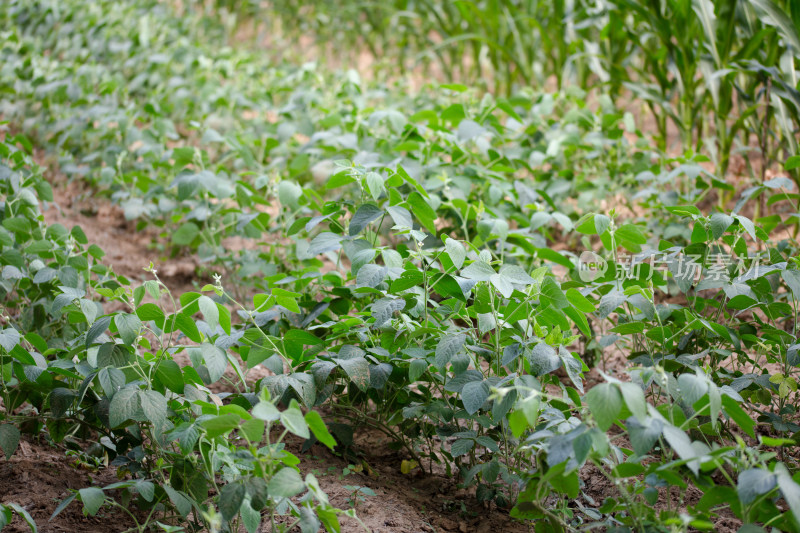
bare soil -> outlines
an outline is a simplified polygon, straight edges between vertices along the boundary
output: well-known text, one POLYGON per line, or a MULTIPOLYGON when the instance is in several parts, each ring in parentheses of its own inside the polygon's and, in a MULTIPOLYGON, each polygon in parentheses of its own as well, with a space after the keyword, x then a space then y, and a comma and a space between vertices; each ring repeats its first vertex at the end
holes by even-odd
POLYGON ((158 272, 159 276, 170 289, 179 294, 184 291, 192 290, 197 282, 197 265, 191 257, 166 257, 157 251, 156 246, 160 239, 157 229, 137 230, 135 222, 126 220, 122 210, 105 198, 96 198, 82 183, 67 180, 63 175, 53 170, 53 165, 41 153, 36 156, 37 163, 48 170, 46 176, 53 188, 54 202, 46 207, 43 214, 48 225, 59 223, 69 229, 77 225, 84 231, 90 244, 97 244, 106 254, 102 261, 115 272, 133 281, 152 279, 144 270, 152 261, 158 272))
MULTIPOLYGON (((427 475, 416 469, 406 476, 400 472, 401 461, 406 458, 402 453, 391 450, 386 442, 368 431, 356 435, 348 458, 331 452, 322 445, 316 444, 306 453, 301 452, 303 440, 291 437, 286 441, 288 450, 301 458, 302 474, 313 473, 334 506, 345 510, 353 507, 351 486, 370 487, 376 495, 365 498, 356 504, 356 511, 359 518, 371 533, 468 532, 487 533, 500 531, 514 533, 531 532, 529 527, 510 518, 506 511, 478 503, 473 493, 458 488, 454 478, 439 474, 427 475), (347 467, 358 471, 345 473, 347 467)), ((17 452, 10 460, 0 462, 0 502, 15 502, 32 514, 40 532, 108 533, 124 531, 135 526, 132 519, 122 511, 105 507, 94 517, 83 516, 82 503, 74 501, 51 521, 50 517, 60 502, 76 490, 92 486, 104 486, 118 481, 113 467, 94 470, 74 464, 75 460, 65 454, 65 449, 25 435, 17 452)), ((27 524, 17 516, 4 532, 21 533, 29 531, 27 524)), ((344 517, 341 524, 344 532, 365 531, 356 521, 344 517)), ((261 532, 270 532, 269 525, 265 520, 261 532)))
MULTIPOLYGON (((401 462, 409 457, 401 451, 393 451, 383 436, 370 431, 360 431, 355 435, 353 451, 358 459, 335 454, 317 443, 308 454, 303 455, 300 467, 304 474, 310 472, 315 475, 335 506, 344 509, 352 507, 352 492, 345 486, 364 486, 373 490, 377 496, 364 498, 356 507, 358 518, 374 533, 465 532, 487 533, 502 531, 512 533, 533 531, 529 526, 511 519, 505 511, 493 505, 478 503, 473 491, 458 488, 456 476, 446 476, 444 472, 428 474, 418 468, 405 475, 401 473, 401 462), (354 466, 360 471, 342 475, 347 466, 354 466)), ((343 531, 360 531, 360 527, 353 521, 343 521, 343 531)), ((288 442, 291 451, 300 448, 299 438, 288 442)))
MULTIPOLYGON (((72 490, 93 486, 104 486, 117 481, 113 468, 95 471, 74 465, 75 459, 66 455, 65 450, 25 435, 13 457, 0 461, 0 503, 15 503, 23 507, 33 518, 40 532, 90 533, 123 531, 135 525, 133 520, 121 510, 104 508, 94 517, 83 516, 81 503, 74 501, 53 520, 49 520, 59 503, 70 495, 72 490)), ((14 521, 2 531, 12 533, 30 532, 26 523, 15 514, 14 521)))

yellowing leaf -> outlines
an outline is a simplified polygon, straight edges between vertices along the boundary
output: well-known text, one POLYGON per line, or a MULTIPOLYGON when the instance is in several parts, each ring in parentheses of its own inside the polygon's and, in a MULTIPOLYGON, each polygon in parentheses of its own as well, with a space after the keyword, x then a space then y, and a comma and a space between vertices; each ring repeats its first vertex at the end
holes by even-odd
POLYGON ((403 460, 401 463, 401 470, 400 468, 402 474, 407 475, 413 470, 418 467, 418 462, 414 460, 403 460))

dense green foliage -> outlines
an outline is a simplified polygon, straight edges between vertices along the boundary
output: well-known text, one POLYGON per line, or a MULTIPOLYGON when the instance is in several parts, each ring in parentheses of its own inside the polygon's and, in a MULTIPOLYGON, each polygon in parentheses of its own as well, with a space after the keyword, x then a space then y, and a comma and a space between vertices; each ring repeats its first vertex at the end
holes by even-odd
MULTIPOLYGON (((548 532, 588 527, 640 531, 710 530, 721 515, 783 531, 800 531, 800 474, 796 465, 800 286, 797 134, 800 114, 797 14, 777 1, 607 2, 594 6, 553 2, 388 2, 373 10, 355 2, 277 3, 265 12, 257 4, 219 2, 212 14, 190 5, 181 17, 167 3, 36 0, 3 3, 0 55, 0 162, 2 295, 0 449, 10 458, 24 432, 59 441, 93 440, 121 475, 119 484, 78 489, 57 511, 78 499, 92 516, 104 505, 130 511, 140 531, 179 526, 191 531, 257 531, 263 519, 274 530, 339 531, 342 510, 333 508, 312 473, 303 478, 282 440, 288 432, 335 449, 359 426, 382 431, 415 467, 430 471, 441 464, 477 496, 548 532), (46 224, 41 211, 53 202, 53 190, 33 156, 39 146, 67 177, 120 205, 128 219, 163 229, 142 281, 116 275, 80 228, 46 224), (405 56, 437 66, 449 82, 410 93, 398 82, 363 81, 357 73, 279 61, 246 42, 219 46, 235 32, 216 19, 269 20, 287 39, 310 28, 320 41, 356 51, 365 46, 391 63, 405 56), (156 257, 189 253, 202 258, 196 291, 173 295, 159 279, 156 257), (615 492, 594 506, 582 496, 581 473, 590 467, 610 480, 615 492), (726 169, 738 152, 748 155, 744 178, 731 179, 726 169), (607 369, 605 353, 614 348, 629 358, 629 367, 607 369), (632 95, 649 111, 639 119, 625 106, 632 95), (650 116, 655 122, 656 148, 641 129, 650 116), (340 422, 329 427, 315 409, 322 405, 340 422), (585 376, 595 366, 602 381, 586 390, 585 376), (698 502, 684 499, 689 484, 704 493, 698 502), (494 93, 468 88, 483 76, 494 93), (682 155, 668 150, 674 126, 682 155), (271 375, 249 380, 255 367, 267 367, 271 375), (587 251, 603 269, 586 271, 587 251), (540 88, 555 75, 559 91, 540 88), (679 505, 656 506, 666 493, 679 505)), ((16 513, 31 521, 19 504, 0 506, 0 527, 16 513)))
POLYGON ((800 48, 800 6, 789 0, 669 0, 653 1, 611 0, 589 1, 492 0, 439 2, 423 0, 396 0, 385 2, 312 0, 304 2, 275 1, 275 10, 261 11, 248 2, 216 2, 225 12, 274 23, 295 40, 312 35, 322 51, 332 42, 339 44, 335 49, 359 51, 364 46, 392 73, 398 64, 420 68, 449 82, 457 79, 508 94, 519 85, 544 85, 553 81, 559 87, 602 85, 603 91, 614 99, 632 94, 648 107, 657 127, 656 139, 664 149, 670 127, 676 127, 682 149, 704 149, 713 159, 724 176, 732 151, 750 151, 750 134, 755 135, 763 155, 773 161, 781 152, 798 155, 797 131, 800 126, 800 98, 795 58, 800 48), (766 131, 761 126, 765 118, 772 126, 766 131))

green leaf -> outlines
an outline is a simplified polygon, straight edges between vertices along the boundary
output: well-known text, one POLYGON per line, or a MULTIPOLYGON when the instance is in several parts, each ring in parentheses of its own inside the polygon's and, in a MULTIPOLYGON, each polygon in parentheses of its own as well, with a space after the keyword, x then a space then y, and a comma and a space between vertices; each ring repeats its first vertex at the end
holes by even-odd
POLYGON ((582 378, 582 371, 584 366, 583 362, 568 350, 562 346, 559 346, 558 351, 568 376, 576 389, 580 394, 584 394, 584 390, 582 378))
POLYGON ((375 320, 372 327, 377 328, 382 326, 391 319, 392 315, 394 312, 403 310, 406 304, 405 300, 400 298, 384 298, 374 303, 371 310, 372 315, 375 320))
POLYGON ((718 240, 734 222, 734 218, 724 213, 714 213, 710 218, 709 226, 711 230, 714 240, 718 240))
POLYGON ((188 246, 193 242, 200 232, 200 228, 193 222, 186 222, 175 231, 172 234, 172 243, 179 246, 188 246))
POLYGON ((170 431, 169 434, 172 440, 177 440, 179 446, 182 452, 186 455, 191 453, 200 436, 200 428, 195 423, 183 422, 176 428, 170 431))
POLYGON ((621 335, 629 335, 638 333, 642 333, 644 330, 644 324, 640 322, 632 322, 628 323, 622 323, 608 330, 613 333, 617 333, 621 335))
POLYGON ((135 417, 140 408, 138 388, 132 386, 121 389, 116 392, 111 400, 109 408, 109 423, 112 428, 119 426, 124 422, 135 417))
POLYGON ((454 298, 466 303, 467 300, 461 287, 454 277, 446 274, 442 275, 435 275, 431 284, 435 292, 444 298, 454 298))
POLYGON ((205 343, 201 345, 200 349, 204 363, 208 370, 210 379, 212 383, 216 382, 223 376, 228 364, 228 360, 224 351, 215 345, 205 343))
MULTIPOLYGON (((751 2, 757 9, 760 13, 760 18, 763 23, 777 28, 782 39, 790 46, 794 49, 794 55, 800 54, 800 36, 796 25, 785 11, 777 4, 772 0, 751 0, 751 2)), ((789 165, 790 159, 785 165, 789 165)))
POLYGON ((512 296, 514 288, 510 281, 503 275, 496 274, 491 276, 490 281, 491 283, 504 298, 509 298, 512 296))
POLYGON ((602 383, 590 389, 584 398, 587 405, 602 431, 608 431, 611 426, 616 422, 622 409, 622 397, 620 392, 617 387, 609 383, 602 383))
POLYGON ((301 311, 299 306, 295 298, 282 296, 278 296, 276 299, 276 303, 289 311, 293 313, 300 313, 301 311))
POLYGON ((326 185, 326 189, 331 189, 343 186, 352 183, 357 180, 349 172, 346 171, 342 172, 338 172, 331 176, 326 185))
POLYGON ((460 352, 464 345, 466 340, 466 335, 462 333, 444 336, 439 342, 435 351, 435 364, 439 369, 444 370, 446 366, 454 356, 460 352))
POLYGON ((87 347, 94 343, 108 328, 111 322, 112 318, 111 316, 104 316, 99 318, 94 322, 86 333, 85 342, 87 347))
POLYGON ((769 493, 777 486, 776 474, 760 468, 751 468, 741 473, 737 481, 737 493, 741 502, 746 505, 752 503, 760 496, 769 493))
POLYGON ((795 523, 800 525, 800 486, 795 482, 782 464, 776 466, 775 470, 776 474, 777 485, 794 516, 795 523))
POLYGON ((627 407, 640 423, 644 423, 647 417, 647 405, 643 391, 639 386, 631 382, 623 382, 619 384, 620 391, 627 407))
POLYGON ((212 438, 227 434, 238 427, 241 420, 241 415, 234 413, 227 413, 225 414, 217 415, 202 421, 201 425, 205 430, 208 436, 212 438))
POLYGON ((489 386, 484 381, 474 381, 465 384, 461 392, 461 397, 464 407, 468 414, 472 415, 478 411, 483 406, 490 394, 489 386))
POLYGON ((95 320, 99 311, 97 305, 93 301, 83 298, 79 300, 79 304, 81 311, 84 315, 88 324, 92 324, 95 320))
POLYGON ((662 430, 662 434, 672 448, 681 459, 688 461, 686 465, 696 476, 699 471, 699 462, 690 460, 697 457, 697 454, 691 443, 689 436, 681 429, 672 425, 665 425, 662 430))
POLYGON ((694 374, 689 373, 685 373, 678 376, 677 382, 680 390, 681 398, 686 404, 687 406, 691 406, 707 393, 708 387, 706 380, 694 374))
POLYGON ((529 426, 527 419, 522 411, 512 411, 508 416, 508 420, 509 426, 515 438, 519 439, 529 426))
POLYGON ((312 410, 307 412, 305 416, 305 420, 308 426, 318 440, 323 444, 332 450, 336 447, 336 442, 329 432, 322 418, 318 412, 312 410))
POLYGON ((203 295, 197 301, 200 310, 203 315, 205 321, 208 325, 211 331, 215 331, 219 324, 219 310, 217 304, 212 299, 207 296, 203 295))
POLYGON ((717 45, 717 29, 716 18, 714 10, 714 5, 711 0, 693 0, 692 6, 700 21, 705 35, 705 41, 706 45, 711 51, 714 64, 717 68, 721 68, 721 61, 717 45))
POLYGON ((590 213, 580 218, 576 223, 575 226, 576 231, 583 234, 594 234, 601 235, 608 229, 611 221, 609 217, 599 214, 590 213))
POLYGON ((78 494, 77 492, 73 493, 62 501, 59 504, 55 509, 49 520, 51 521, 67 507, 71 502, 77 498, 78 494))
POLYGON ((785 170, 793 170, 800 167, 800 155, 796 155, 788 158, 784 165, 785 170))
POLYGON ((50 392, 50 406, 53 417, 57 418, 61 418, 65 416, 68 410, 72 407, 77 395, 73 390, 61 387, 57 387, 50 392))
POLYGON ((415 191, 410 194, 408 198, 408 202, 411 207, 411 211, 425 228, 432 233, 436 233, 435 225, 436 213, 419 193, 415 191))
POLYGON ((684 205, 680 206, 665 206, 666 210, 674 214, 685 217, 698 216, 702 215, 701 211, 695 206, 691 205, 684 205))
POLYGON ((590 313, 596 311, 596 306, 591 302, 577 290, 573 288, 568 288, 565 294, 569 302, 577 309, 585 313, 590 313))
POLYGON ((751 237, 753 241, 757 241, 755 226, 753 222, 749 218, 738 214, 733 216, 746 231, 751 237))
POLYGON ((202 341, 202 337, 198 329, 194 320, 187 314, 180 312, 175 315, 174 316, 177 327, 182 332, 191 340, 198 343, 202 341))
POLYGON ((135 483, 135 488, 138 493, 148 502, 152 502, 155 495, 155 486, 153 482, 141 479, 137 479, 135 483))
POLYGON ((260 443, 263 438, 265 427, 265 422, 257 418, 253 418, 248 420, 244 420, 240 425, 240 434, 252 443, 260 443))
POLYGON ((322 344, 322 339, 304 330, 295 329, 291 329, 284 334, 284 345, 289 353, 294 357, 299 357, 302 353, 303 346, 313 346, 322 344))
POLYGON ((4 219, 2 222, 3 227, 4 227, 10 231, 17 233, 29 233, 31 230, 31 224, 29 219, 21 216, 17 216, 4 219))
POLYGON ((466 257, 466 251, 462 243, 449 237, 445 241, 445 245, 446 251, 450 259, 456 268, 460 270, 463 265, 466 257))
POLYGON ((365 179, 366 181, 367 188, 371 195, 374 201, 378 201, 381 195, 385 190, 385 186, 384 181, 382 176, 376 172, 368 172, 365 179))
POLYGON ((454 457, 458 457, 466 454, 475 446, 475 441, 471 439, 457 439, 451 446, 451 455, 454 457))
POLYGON ((238 514, 244 500, 246 493, 245 487, 242 483, 236 482, 231 482, 224 486, 220 492, 219 501, 219 506, 220 512, 224 521, 229 522, 238 514))
POLYGON ((107 367, 120 368, 127 366, 131 358, 131 354, 125 346, 111 342, 107 342, 100 346, 97 351, 96 363, 98 368, 103 368, 107 367))
POLYGON ((713 382, 709 384, 708 396, 709 400, 709 413, 712 429, 716 429, 719 416, 721 412, 721 394, 719 388, 713 382))
POLYGON ((561 309, 570 305, 557 281, 548 275, 541 283, 541 287, 540 294, 542 301, 548 303, 557 309, 561 309))
POLYGON ((198 300, 201 298, 202 294, 194 291, 189 291, 181 294, 179 298, 181 306, 181 310, 186 316, 191 316, 199 311, 199 307, 198 300))
POLYGON ((132 345, 139 334, 142 324, 141 320, 137 315, 124 313, 121 313, 114 316, 114 321, 121 337, 125 344, 132 345))
POLYGON ((79 490, 80 499, 83 502, 85 511, 91 516, 95 516, 105 501, 105 495, 101 488, 93 487, 89 487, 87 488, 83 488, 79 490))
POLYGON ((503 265, 500 270, 500 275, 505 278, 510 282, 519 285, 523 285, 525 286, 534 284, 536 281, 522 268, 516 265, 503 265))
POLYGON ((8 327, 0 331, 0 345, 4 348, 6 352, 11 352, 15 346, 19 344, 20 340, 20 335, 18 331, 12 327, 8 327))
POLYGON ((250 477, 245 479, 245 487, 250 499, 250 507, 257 511, 263 508, 266 504, 268 497, 268 489, 266 481, 260 477, 250 477))
POLYGON ((486 448, 490 451, 497 454, 500 450, 498 443, 492 437, 486 436, 479 436, 475 439, 477 444, 486 448))
POLYGON ((251 504, 247 504, 241 506, 240 510, 243 524, 247 533, 259 533, 262 518, 260 513, 252 508, 251 504))
POLYGON ((137 308, 136 313, 139 318, 143 321, 155 321, 158 326, 162 327, 165 319, 165 315, 161 309, 156 305, 152 303, 146 303, 137 308))
POLYGON ((540 342, 531 349, 529 354, 525 354, 530 364, 530 368, 531 374, 537 377, 547 374, 556 370, 561 367, 562 361, 553 347, 544 342, 540 342))
POLYGON ((278 185, 277 190, 278 198, 281 204, 292 209, 297 209, 299 206, 298 201, 303 193, 302 188, 297 184, 291 181, 283 180, 278 185))
POLYGON ((292 400, 290 406, 280 414, 281 422, 288 431, 304 439, 310 438, 309 428, 306 422, 302 412, 296 400, 292 400))
POLYGON ((613 470, 613 475, 616 477, 625 478, 634 477, 640 475, 644 470, 644 466, 639 463, 621 463, 616 466, 613 470))
MULTIPOLYGON (((124 387, 127 381, 124 373, 116 367, 109 366, 100 369, 98 372, 98 379, 103 390, 109 398, 113 397, 117 391, 124 387)), ((181 393, 184 391, 181 388, 181 393)))
POLYGON ((363 204, 358 209, 351 219, 349 226, 349 235, 352 236, 358 235, 362 231, 372 222, 384 214, 383 210, 373 204, 363 204))
POLYGON ((419 285, 423 284, 425 277, 423 273, 419 270, 405 270, 400 277, 396 279, 391 283, 390 292, 393 293, 397 293, 419 285))
POLYGON ((428 369, 428 362, 424 359, 415 359, 410 362, 408 376, 409 374, 409 382, 412 383, 416 382, 428 369))
POLYGON ((781 271, 781 276, 786 284, 789 288, 793 294, 793 296, 796 301, 800 301, 800 271, 796 270, 790 270, 789 269, 781 271))
POLYGON ((740 294, 730 299, 727 303, 727 307, 731 309, 738 310, 748 309, 753 306, 758 304, 758 301, 744 294, 740 294))
POLYGON ((23 279, 27 277, 20 269, 15 266, 11 265, 5 265, 2 269, 2 273, 0 277, 5 280, 16 280, 23 279))
MULTIPOLYGON (((147 292, 154 300, 158 300, 161 296, 163 291, 167 290, 162 288, 156 280, 147 280, 142 284, 145 288, 147 292)), ((147 305, 155 305, 153 304, 144 304, 147 305)))
POLYGON ((370 263, 362 266, 358 271, 356 277, 356 287, 369 287, 374 288, 381 284, 384 280, 386 278, 387 272, 386 268, 382 266, 370 263))
POLYGON ((655 444, 661 435, 663 424, 659 419, 648 417, 641 423, 634 416, 625 421, 631 443, 637 456, 643 456, 649 452, 655 444))
POLYGON ((37 533, 38 531, 35 521, 27 510, 20 505, 14 502, 11 502, 4 504, 9 507, 23 519, 30 529, 32 533, 37 533))
POLYGON ((336 359, 337 364, 343 369, 348 376, 362 391, 366 391, 369 387, 370 383, 369 368, 369 363, 362 356, 349 359, 336 359))
POLYGON ((20 433, 16 426, 9 424, 2 424, 0 427, 0 450, 2 450, 6 459, 9 460, 16 450, 20 440, 20 433))
POLYGON ((301 492, 305 489, 305 485, 299 473, 293 467, 284 467, 271 478, 268 484, 268 492, 272 497, 281 498, 289 498, 293 497, 301 492))
POLYGON ((643 232, 641 227, 633 224, 625 224, 616 229, 615 236, 620 239, 626 241, 636 244, 646 244, 647 239, 643 232))
MULTIPOLYGON (((50 268, 46 267, 37 271, 33 279, 33 283, 38 284, 46 283, 51 281, 56 278, 58 274, 57 270, 50 268)), ((25 250, 30 253, 33 252, 29 249, 25 250)))
POLYGON ((175 361, 167 359, 162 361, 158 366, 156 372, 156 376, 166 388, 177 394, 183 394, 185 385, 182 372, 180 367, 175 361))
POLYGON ((755 422, 747 413, 734 399, 724 393, 722 396, 722 405, 726 414, 747 434, 753 438, 755 438, 754 428, 755 426, 755 422))
POLYGON ((569 258, 554 250, 547 248, 535 248, 535 252, 538 257, 544 260, 553 262, 562 266, 568 269, 573 268, 573 265, 569 258))
POLYGON ((279 419, 281 415, 280 412, 274 404, 267 400, 262 400, 252 409, 252 415, 257 418, 269 422, 273 422, 279 419))
POLYGON ((402 228, 413 228, 413 221, 411 213, 405 208, 401 206, 391 206, 386 209, 392 218, 396 226, 402 228))
POLYGON ((186 518, 192 509, 192 505, 191 501, 183 492, 175 490, 170 486, 166 484, 162 486, 171 501, 182 517, 186 518))
POLYGON ((469 265, 461 271, 461 275, 466 278, 478 281, 490 281, 496 274, 495 270, 486 262, 479 260, 469 265))
POLYGON ((231 335, 231 315, 230 310, 226 307, 225 307, 220 304, 216 304, 219 312, 219 324, 227 335, 231 335))
POLYGON ((478 329, 481 335, 496 328, 497 324, 493 314, 491 313, 477 313, 478 323, 478 329))
POLYGON ((139 390, 140 399, 139 397, 141 407, 147 419, 157 428, 162 428, 166 425, 167 407, 167 399, 160 393, 153 390, 139 390))
POLYGON ((624 294, 616 290, 612 290, 601 298, 598 312, 600 319, 605 319, 621 305, 627 300, 624 294))
POLYGON ((447 83, 445 84, 440 84, 439 87, 443 89, 451 90, 460 93, 465 92, 469 89, 467 86, 461 84, 451 83, 447 83))

